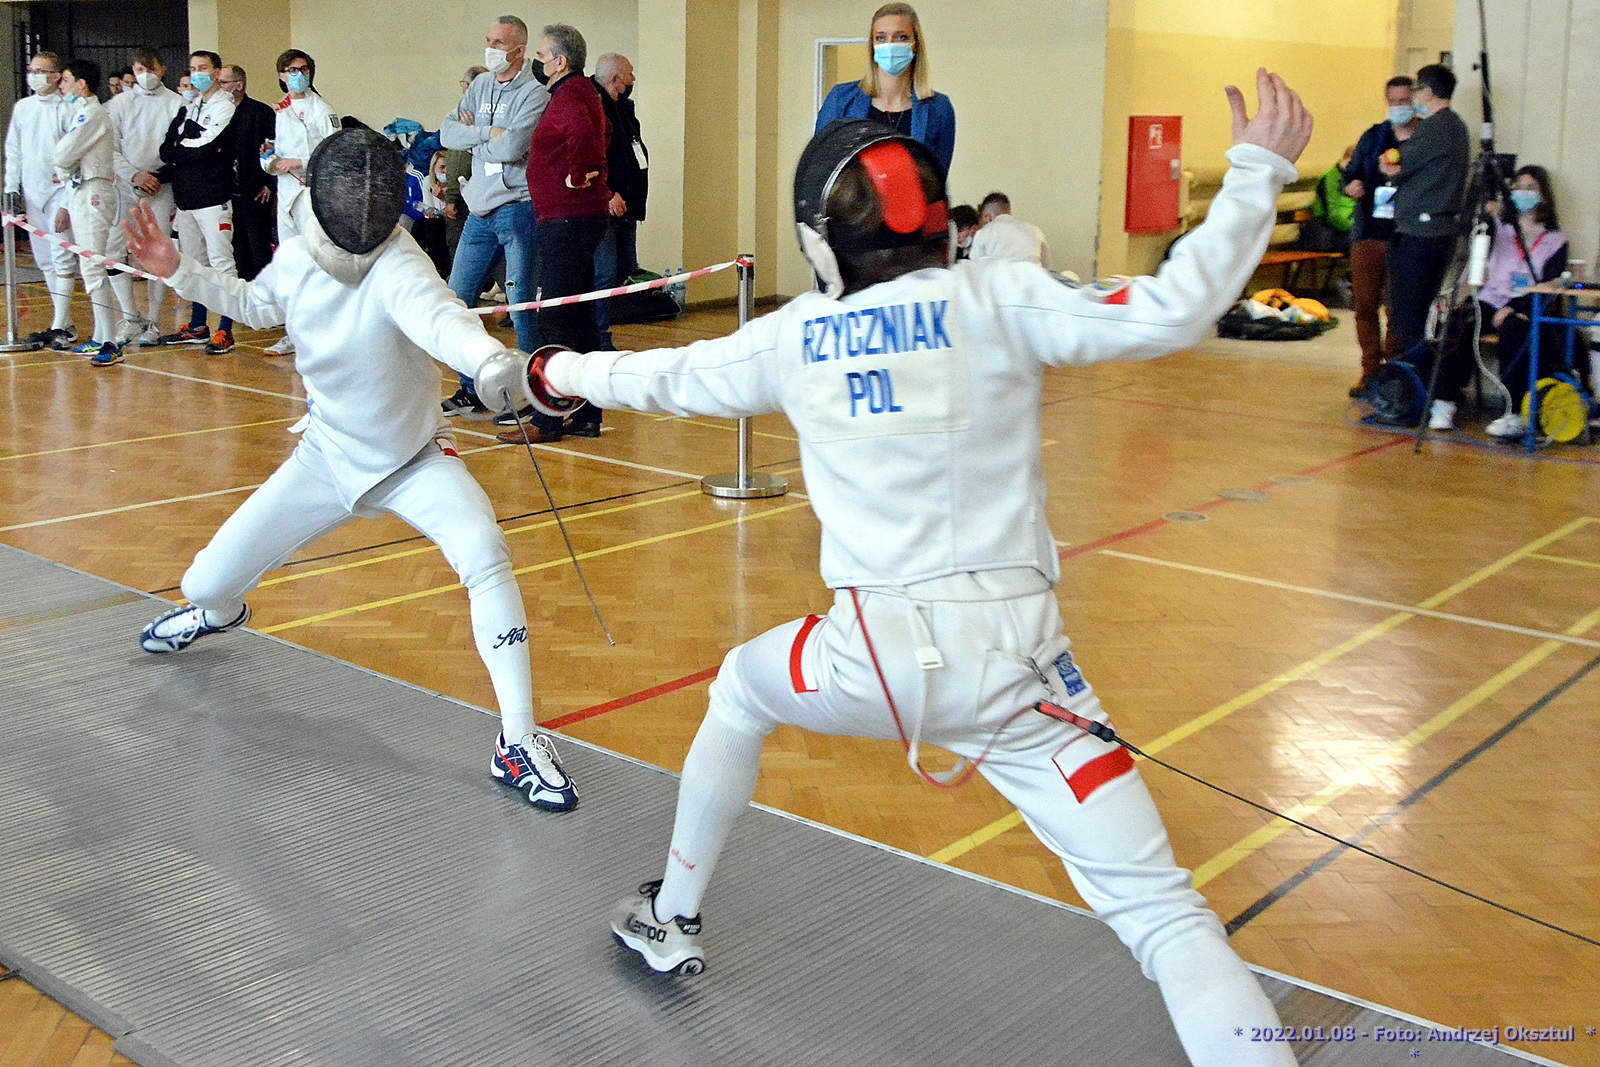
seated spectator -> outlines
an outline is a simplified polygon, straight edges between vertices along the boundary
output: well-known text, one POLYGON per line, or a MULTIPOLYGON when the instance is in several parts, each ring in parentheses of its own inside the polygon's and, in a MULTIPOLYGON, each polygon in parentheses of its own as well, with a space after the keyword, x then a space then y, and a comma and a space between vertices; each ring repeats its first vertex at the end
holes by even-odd
MULTIPOLYGON (((1495 437, 1515 437, 1524 434, 1527 425, 1519 412, 1527 389, 1532 285, 1556 279, 1566 270, 1569 249, 1566 236, 1561 230, 1547 171, 1543 167, 1531 165, 1518 169, 1510 189, 1511 207, 1509 222, 1503 205, 1491 202, 1489 209, 1497 218, 1485 282, 1478 292, 1483 329, 1497 331, 1501 380, 1512 397, 1508 411, 1488 425, 1486 432, 1495 437)), ((1560 368, 1565 358, 1566 329, 1551 325, 1541 335, 1541 376, 1560 368)), ((1579 343, 1574 353, 1580 380, 1587 382, 1589 369, 1587 345, 1579 343)))
POLYGON ((1356 200, 1343 191, 1343 170, 1350 165, 1355 147, 1351 146, 1346 148, 1339 162, 1328 169, 1319 179, 1310 209, 1311 218, 1301 226, 1296 242, 1296 248, 1306 251, 1330 252, 1349 255, 1356 200))
POLYGON ((957 259, 962 260, 971 258, 971 245, 979 227, 979 216, 976 208, 966 204, 960 204, 950 210, 950 220, 957 228, 957 259))
POLYGON ((991 192, 982 201, 979 210, 980 227, 972 241, 971 259, 1000 259, 1034 263, 1048 269, 1052 266, 1046 238, 1039 228, 1012 215, 1010 199, 1002 192, 991 192))

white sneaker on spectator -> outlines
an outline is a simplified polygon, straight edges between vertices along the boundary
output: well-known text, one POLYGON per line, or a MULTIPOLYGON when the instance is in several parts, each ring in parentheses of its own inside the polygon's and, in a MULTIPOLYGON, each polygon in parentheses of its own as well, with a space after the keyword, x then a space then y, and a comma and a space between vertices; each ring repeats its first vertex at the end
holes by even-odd
POLYGON ((1435 399, 1432 403, 1429 424, 1429 429, 1439 431, 1446 431, 1455 429, 1453 418, 1458 406, 1453 402, 1435 399))
POLYGON ((265 352, 270 355, 277 356, 294 354, 296 350, 295 343, 286 335, 274 344, 266 348, 265 352))
POLYGON ((1526 423, 1522 416, 1514 413, 1507 413, 1494 420, 1486 426, 1485 431, 1490 436, 1505 438, 1518 437, 1522 436, 1526 430, 1526 423))

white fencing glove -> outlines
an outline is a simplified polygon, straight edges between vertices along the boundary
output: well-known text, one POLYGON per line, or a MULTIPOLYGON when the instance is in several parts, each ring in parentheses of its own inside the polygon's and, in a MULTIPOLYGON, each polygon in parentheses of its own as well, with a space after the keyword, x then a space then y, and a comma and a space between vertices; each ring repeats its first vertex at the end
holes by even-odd
POLYGON ((476 391, 481 402, 497 413, 519 411, 529 406, 542 415, 558 418, 568 417, 586 404, 585 399, 565 396, 552 389, 544 374, 545 365, 554 353, 572 350, 560 345, 545 345, 530 356, 514 349, 503 350, 486 359, 473 377, 476 391))

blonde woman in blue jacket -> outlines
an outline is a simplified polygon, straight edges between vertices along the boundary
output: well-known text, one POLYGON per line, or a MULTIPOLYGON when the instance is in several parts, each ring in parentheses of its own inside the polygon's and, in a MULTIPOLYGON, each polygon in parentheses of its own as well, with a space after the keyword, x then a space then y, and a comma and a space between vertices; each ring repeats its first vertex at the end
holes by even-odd
POLYGON ((916 11, 909 3, 884 3, 874 14, 871 25, 872 60, 860 81, 839 83, 829 92, 817 116, 816 130, 839 118, 872 119, 926 146, 948 172, 955 142, 955 113, 949 97, 931 89, 928 51, 916 11))

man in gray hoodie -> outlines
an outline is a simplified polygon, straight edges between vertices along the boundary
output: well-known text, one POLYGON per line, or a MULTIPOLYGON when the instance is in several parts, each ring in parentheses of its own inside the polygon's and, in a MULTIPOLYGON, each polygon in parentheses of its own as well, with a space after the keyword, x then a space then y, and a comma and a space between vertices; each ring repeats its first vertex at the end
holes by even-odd
MULTIPOLYGON (((471 177, 462 184, 462 195, 468 210, 448 285, 469 308, 476 304, 497 254, 503 252, 506 263, 506 293, 511 304, 532 299, 536 241, 536 220, 528 192, 526 172, 528 152, 533 131, 550 99, 547 90, 534 77, 527 64, 528 28, 516 16, 500 16, 486 33, 485 71, 472 81, 457 109, 446 116, 440 126, 443 147, 472 151, 471 177)), ((485 410, 474 391, 472 379, 462 374, 460 390, 442 405, 446 416, 485 410)), ((540 346, 533 312, 512 312, 518 347, 531 353, 540 346)))

